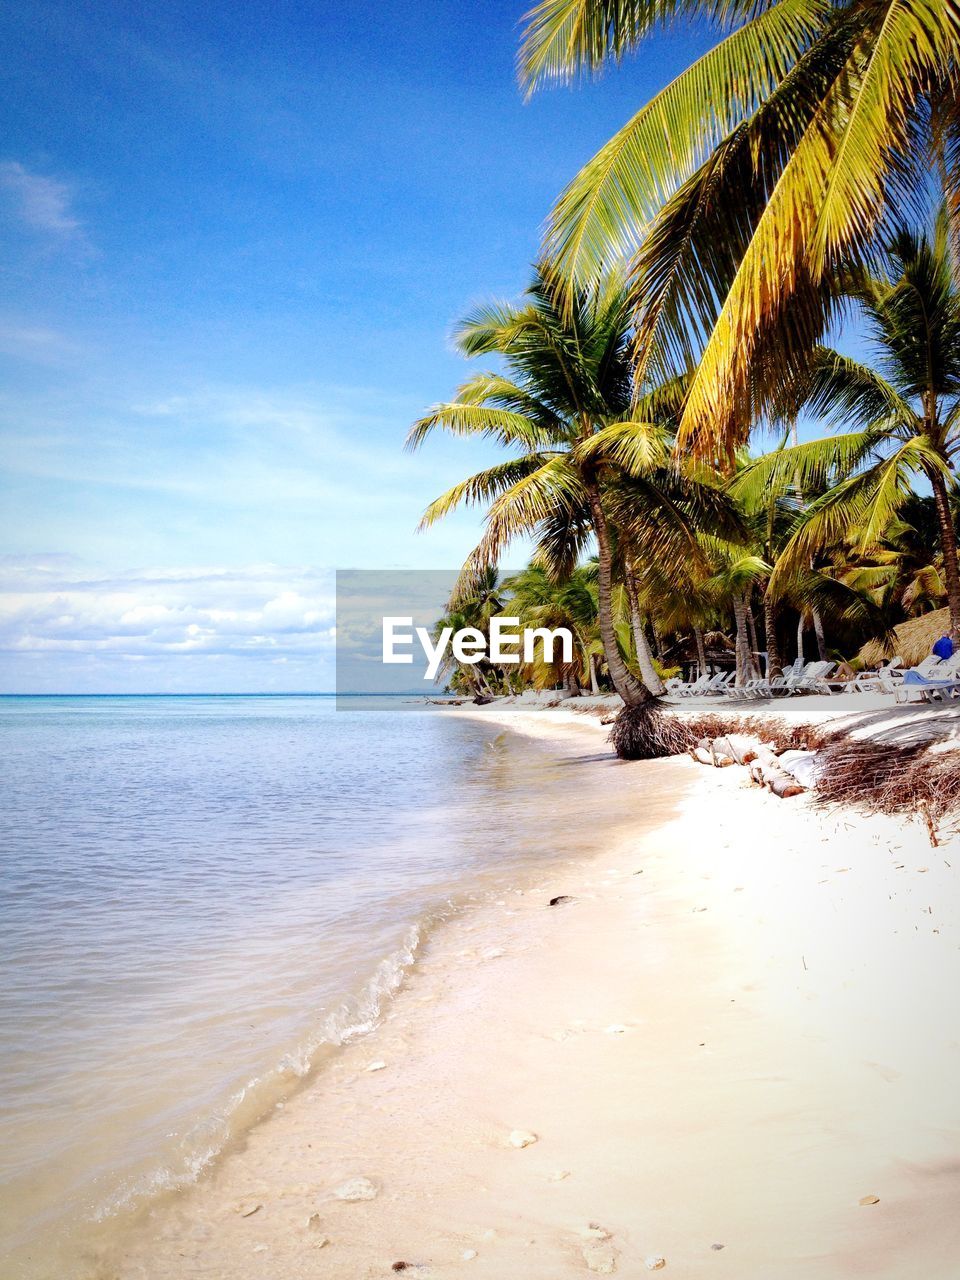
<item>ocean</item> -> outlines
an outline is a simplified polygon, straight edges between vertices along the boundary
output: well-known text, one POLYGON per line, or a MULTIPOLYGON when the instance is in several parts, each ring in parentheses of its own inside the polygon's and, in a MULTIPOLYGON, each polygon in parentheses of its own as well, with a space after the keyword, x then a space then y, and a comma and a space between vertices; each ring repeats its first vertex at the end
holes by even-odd
POLYGON ((273 1109, 343 1044, 373 1028, 419 951, 450 915, 492 898, 555 859, 584 851, 595 836, 590 806, 600 813, 604 797, 576 796, 576 759, 559 748, 406 699, 359 700, 346 712, 325 696, 0 697, 3 773, 0 809, 0 941, 4 976, 0 991, 0 1274, 7 1280, 66 1280, 95 1273, 99 1247, 152 1198, 194 1181, 228 1144, 273 1109))

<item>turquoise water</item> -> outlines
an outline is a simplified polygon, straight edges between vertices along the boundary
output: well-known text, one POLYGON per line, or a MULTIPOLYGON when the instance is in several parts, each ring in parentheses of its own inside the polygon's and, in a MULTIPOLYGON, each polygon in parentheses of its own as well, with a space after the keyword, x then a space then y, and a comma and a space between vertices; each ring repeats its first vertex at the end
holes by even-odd
POLYGON ((0 1232, 8 1251, 0 1266, 3 1277, 80 1276, 96 1236, 151 1196, 195 1179, 233 1136, 261 1117, 341 1043, 370 1029, 427 937, 448 914, 496 892, 521 872, 574 849, 568 816, 573 760, 481 723, 396 699, 338 712, 327 697, 0 698, 3 760, 0 925, 4 979, 0 987, 0 1232))

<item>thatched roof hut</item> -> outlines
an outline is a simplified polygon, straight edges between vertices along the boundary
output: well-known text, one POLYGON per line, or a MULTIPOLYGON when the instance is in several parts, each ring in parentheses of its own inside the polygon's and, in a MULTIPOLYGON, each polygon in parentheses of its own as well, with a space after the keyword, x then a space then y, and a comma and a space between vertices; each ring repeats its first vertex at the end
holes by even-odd
POLYGON ((898 655, 906 666, 915 666, 930 654, 933 643, 942 635, 950 631, 950 616, 947 607, 924 614, 901 624, 895 628, 895 641, 885 642, 873 640, 864 645, 858 656, 868 666, 874 666, 887 659, 898 655))

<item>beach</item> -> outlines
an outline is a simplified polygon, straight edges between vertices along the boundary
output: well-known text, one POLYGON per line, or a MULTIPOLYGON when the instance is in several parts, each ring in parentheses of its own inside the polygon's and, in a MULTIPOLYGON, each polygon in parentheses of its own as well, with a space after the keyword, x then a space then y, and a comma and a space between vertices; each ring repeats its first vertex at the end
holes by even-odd
POLYGON ((846 811, 816 812, 808 796, 782 801, 747 784, 744 769, 712 770, 682 759, 626 764, 613 759, 598 720, 565 710, 531 712, 495 706, 436 712, 486 718, 493 738, 506 731, 564 745, 570 776, 568 818, 577 831, 581 797, 609 787, 631 800, 632 815, 607 827, 590 811, 594 848, 524 876, 493 900, 454 915, 434 932, 374 1030, 348 1044, 224 1155, 196 1185, 155 1203, 99 1268, 110 1277, 377 1277, 408 1270, 413 1275, 547 1278, 614 1273, 775 1280, 809 1277, 953 1277, 960 1244, 960 1100, 955 1087, 960 1061, 955 1024, 960 966, 960 848, 955 837, 933 849, 922 825, 846 811))

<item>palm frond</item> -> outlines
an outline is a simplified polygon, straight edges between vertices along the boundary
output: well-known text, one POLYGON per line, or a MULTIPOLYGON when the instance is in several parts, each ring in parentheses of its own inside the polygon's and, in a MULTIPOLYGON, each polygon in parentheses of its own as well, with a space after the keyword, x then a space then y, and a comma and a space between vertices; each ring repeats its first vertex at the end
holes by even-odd
POLYGON ((609 424, 579 443, 574 450, 575 457, 582 462, 607 462, 615 465, 629 475, 639 475, 667 465, 670 453, 670 440, 658 422, 624 421, 609 424))
POLYGON ((527 415, 489 406, 454 401, 436 405, 423 417, 413 424, 406 439, 405 449, 415 451, 430 433, 438 428, 456 436, 478 436, 492 438, 507 446, 516 445, 526 448, 549 445, 553 439, 551 431, 527 415))
POLYGON ((821 27, 827 7, 821 0, 778 0, 719 43, 650 101, 595 155, 566 188, 551 215, 546 240, 546 256, 571 281, 582 282, 600 274, 601 266, 637 246, 648 220, 705 159, 718 143, 750 115, 787 73, 821 27))
POLYGON ((550 461, 550 454, 533 453, 495 465, 472 476, 452 487, 428 506, 418 526, 418 532, 428 528, 463 504, 473 504, 498 498, 502 494, 537 471, 550 461))

